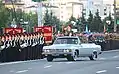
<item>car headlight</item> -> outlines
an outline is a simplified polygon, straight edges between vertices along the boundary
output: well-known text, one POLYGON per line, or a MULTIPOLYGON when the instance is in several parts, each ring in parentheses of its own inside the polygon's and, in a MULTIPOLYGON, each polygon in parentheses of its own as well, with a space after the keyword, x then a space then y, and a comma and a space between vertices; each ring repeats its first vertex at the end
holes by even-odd
POLYGON ((44 52, 50 52, 50 50, 46 49, 44 49, 44 52))
POLYGON ((47 52, 45 48, 43 51, 43 52, 47 52))
POLYGON ((50 50, 47 50, 45 51, 50 52, 50 50))
POLYGON ((71 52, 71 49, 65 49, 64 52, 71 52))

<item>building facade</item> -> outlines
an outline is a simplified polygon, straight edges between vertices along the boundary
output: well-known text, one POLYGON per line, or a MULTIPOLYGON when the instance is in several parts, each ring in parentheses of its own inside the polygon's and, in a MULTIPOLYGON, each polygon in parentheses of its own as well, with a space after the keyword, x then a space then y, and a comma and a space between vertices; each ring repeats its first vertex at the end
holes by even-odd
MULTIPOLYGON (((99 15, 100 15, 102 19, 109 15, 110 12, 113 18, 114 16, 114 10, 113 10, 114 8, 113 3, 114 5, 114 0, 46 0, 48 1, 44 1, 43 4, 44 5, 42 9, 43 17, 46 10, 47 8, 48 10, 53 12, 53 15, 57 16, 61 21, 68 21, 68 19, 72 16, 74 16, 76 18, 80 18, 82 16, 82 12, 85 13, 85 18, 88 18, 89 14, 89 11, 91 11, 94 16, 95 14, 95 13, 97 10, 98 9, 100 13, 99 15)), ((16 7, 17 10, 19 8, 28 13, 31 12, 32 12, 36 13, 37 11, 37 7, 38 3, 36 2, 31 1, 33 0, 15 0, 16 2, 14 3, 19 3, 16 7)), ((10 4, 11 0, 5 0, 6 5, 7 7, 11 7, 10 4)), ((116 4, 117 2, 118 3, 119 0, 116 0, 116 4)), ((117 3, 118 6, 116 7, 119 7, 119 5, 117 3)))

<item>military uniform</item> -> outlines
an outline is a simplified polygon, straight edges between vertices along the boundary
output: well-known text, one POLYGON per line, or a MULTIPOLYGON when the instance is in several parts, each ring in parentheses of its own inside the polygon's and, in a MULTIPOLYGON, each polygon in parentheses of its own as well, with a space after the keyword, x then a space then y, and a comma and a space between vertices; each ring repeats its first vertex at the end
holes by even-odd
POLYGON ((2 42, 3 42, 1 54, 2 56, 1 60, 2 62, 6 62, 6 57, 7 59, 6 54, 6 45, 7 47, 6 43, 7 45, 5 34, 2 38, 2 42))
POLYGON ((43 49, 44 44, 45 46, 45 39, 43 35, 43 33, 41 33, 40 40, 40 47, 41 59, 45 56, 42 55, 43 49))
POLYGON ((28 34, 28 47, 27 45, 28 50, 27 53, 28 51, 27 59, 30 60, 31 50, 31 43, 30 34, 28 34))
POLYGON ((2 60, 2 52, 4 43, 2 39, 2 36, 0 36, 0 63, 2 60))

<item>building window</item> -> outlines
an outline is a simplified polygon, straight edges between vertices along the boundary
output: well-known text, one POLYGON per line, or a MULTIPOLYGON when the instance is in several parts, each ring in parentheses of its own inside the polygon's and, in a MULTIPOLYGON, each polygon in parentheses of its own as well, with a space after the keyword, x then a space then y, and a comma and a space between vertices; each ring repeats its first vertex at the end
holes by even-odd
POLYGON ((60 12, 63 13, 63 11, 60 12))
POLYGON ((63 16, 60 17, 63 19, 63 16))

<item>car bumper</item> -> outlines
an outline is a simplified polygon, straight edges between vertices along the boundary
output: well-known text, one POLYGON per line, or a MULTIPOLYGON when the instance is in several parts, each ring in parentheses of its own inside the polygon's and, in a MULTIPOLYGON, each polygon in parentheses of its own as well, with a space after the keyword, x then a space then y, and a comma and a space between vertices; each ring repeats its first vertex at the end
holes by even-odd
POLYGON ((63 53, 59 52, 60 53, 56 52, 51 52, 53 53, 49 52, 45 53, 47 52, 43 52, 42 54, 46 56, 49 55, 51 55, 57 57, 63 56, 72 55, 72 52, 68 52, 64 53, 63 51, 63 53))

